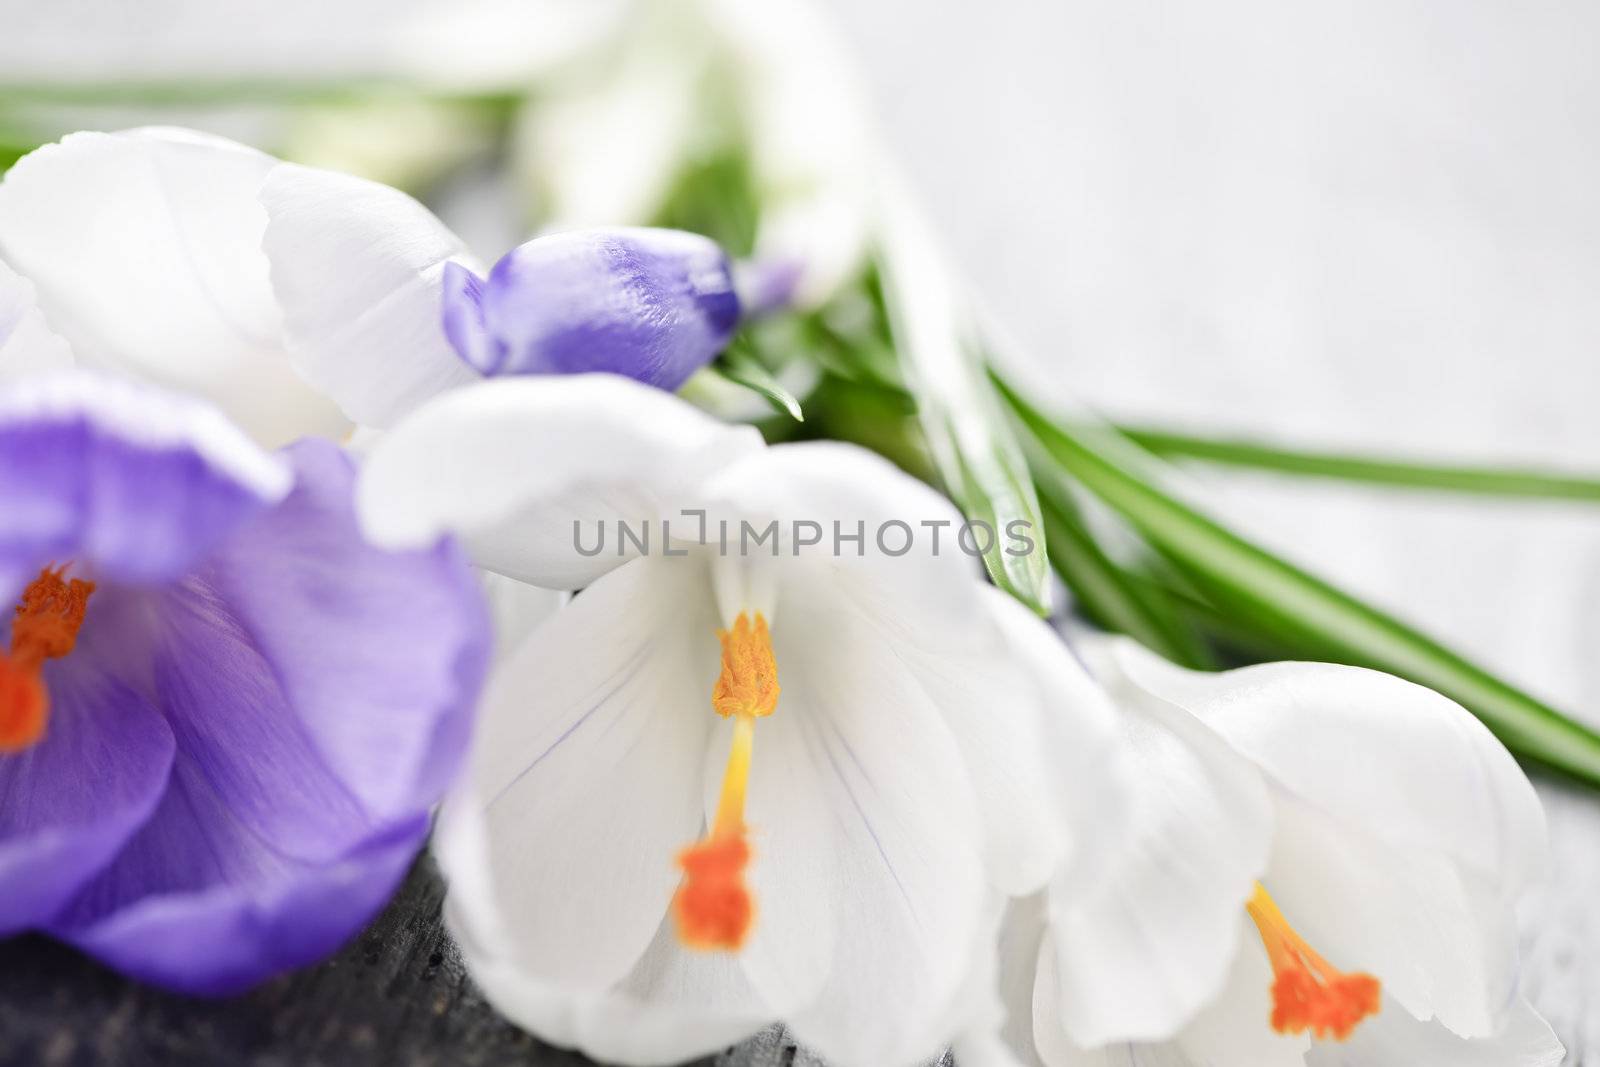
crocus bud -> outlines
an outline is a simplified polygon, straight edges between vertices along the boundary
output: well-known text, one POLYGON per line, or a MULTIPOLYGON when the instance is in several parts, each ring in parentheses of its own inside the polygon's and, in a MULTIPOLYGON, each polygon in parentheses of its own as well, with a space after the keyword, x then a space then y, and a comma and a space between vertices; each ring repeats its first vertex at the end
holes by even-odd
POLYGON ((667 229, 607 228, 553 234, 529 241, 501 257, 484 280, 454 262, 446 264, 443 304, 443 330, 462 359, 485 375, 598 372, 617 373, 671 391, 725 348, 742 316, 727 256, 716 243, 700 235, 667 229))

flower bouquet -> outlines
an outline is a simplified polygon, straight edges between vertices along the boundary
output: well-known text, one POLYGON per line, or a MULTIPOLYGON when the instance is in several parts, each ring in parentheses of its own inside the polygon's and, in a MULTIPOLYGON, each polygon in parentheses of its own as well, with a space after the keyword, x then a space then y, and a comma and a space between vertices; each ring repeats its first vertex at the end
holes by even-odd
MULTIPOLYGON (((155 124, 18 141, 0 194, 0 601, 0 931, 47 933, 137 980, 200 996, 230 995, 326 957, 365 927, 426 847, 448 885, 443 916, 474 984, 516 1026, 609 1063, 667 1064, 713 1054, 779 1023, 829 1065, 1038 1065, 1556 1065, 1563 1046, 1519 991, 1513 910, 1544 862, 1544 814, 1518 762, 1600 784, 1600 736, 1414 627, 1265 547, 1167 462, 1178 457, 1348 479, 1510 494, 1594 497, 1584 479, 1361 459, 1116 426, 1039 382, 951 265, 906 176, 877 148, 843 63, 807 5, 641 4, 515 93, 442 87, 417 74, 384 115, 324 92, 206 84, 196 100, 131 82, 103 95, 153 112, 250 104, 271 120, 255 144, 190 125, 155 124), (331 133, 374 127, 362 153, 331 133)), ((42 104, 91 111, 103 100, 58 90, 18 95, 12 122, 34 130, 42 104)))

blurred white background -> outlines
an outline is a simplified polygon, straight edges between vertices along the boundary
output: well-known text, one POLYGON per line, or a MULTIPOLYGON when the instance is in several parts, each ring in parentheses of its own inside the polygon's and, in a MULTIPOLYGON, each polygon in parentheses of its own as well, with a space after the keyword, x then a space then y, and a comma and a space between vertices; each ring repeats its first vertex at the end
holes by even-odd
MULTIPOLYGON (((982 6, 922 0, 831 1, 872 87, 882 132, 905 163, 968 276, 1044 377, 1121 419, 1230 432, 1301 445, 1600 470, 1600 63, 1600 5, 1580 2, 1361 0, 1346 4, 1229 0, 1200 5, 1151 0, 995 0, 982 6)), ((1600 724, 1600 508, 1495 502, 1196 472, 1223 488, 1236 511, 1288 553, 1422 624, 1546 698, 1600 724)), ((1531 992, 1580 1064, 1600 1064, 1600 801, 1542 782, 1552 824, 1552 885, 1527 911, 1524 938, 1531 992)))

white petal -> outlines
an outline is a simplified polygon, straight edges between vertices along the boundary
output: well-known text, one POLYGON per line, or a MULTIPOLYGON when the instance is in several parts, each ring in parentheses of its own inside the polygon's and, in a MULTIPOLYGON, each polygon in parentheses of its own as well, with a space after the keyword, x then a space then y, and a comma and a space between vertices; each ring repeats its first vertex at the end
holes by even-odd
POLYGON ((1311 1043, 1306 1035, 1280 1035, 1271 1027, 1273 971, 1253 925, 1247 925, 1236 948, 1229 974, 1219 994, 1178 1036, 1176 1043, 1195 1065, 1247 1064, 1251 1067, 1302 1067, 1304 1055, 1311 1043))
POLYGON ((1542 815, 1526 781, 1495 740, 1458 706, 1422 688, 1375 672, 1327 665, 1276 664, 1213 675, 1184 671, 1122 641, 1113 646, 1126 688, 1178 701, 1265 769, 1272 780, 1278 821, 1266 883, 1290 922, 1339 967, 1370 972, 1414 1015, 1439 1018, 1457 1033, 1476 1037, 1493 1031, 1512 994, 1515 958, 1509 903, 1536 863, 1543 836, 1542 815))
POLYGON ((718 1051, 747 1037, 776 1020, 750 989, 732 956, 686 952, 677 946, 670 919, 664 920, 654 940, 629 975, 613 987, 599 992, 533 978, 511 960, 477 942, 468 928, 460 926, 449 907, 445 914, 472 978, 498 1012, 552 1044, 578 1049, 606 1063, 645 1065, 687 1060, 718 1051))
MULTIPOLYGON (((1034 1038, 1034 1009, 1041 944, 1045 935, 1048 916, 1043 893, 1010 901, 1004 914, 996 945, 997 965, 996 986, 1003 1012, 999 1035, 1014 1055, 1028 1067, 1038 1067, 1042 1062, 1034 1038)), ((1058 994, 1053 986, 1040 1001, 1053 1029, 1059 1030, 1058 994)))
POLYGON ((1379 1015, 1364 1022, 1346 1042, 1317 1042, 1306 1058, 1307 1067, 1420 1067, 1437 1064, 1453 1067, 1559 1067, 1566 1051, 1549 1026, 1526 1001, 1519 997, 1511 1008, 1505 1027, 1494 1037, 1471 1040, 1460 1038, 1436 1022, 1421 1022, 1387 999, 1379 1015))
POLYGON ((477 564, 548 588, 581 588, 636 552, 619 553, 618 521, 636 531, 648 522, 654 551, 659 551, 660 519, 671 521, 674 539, 697 532, 695 520, 679 517, 678 509, 698 507, 696 488, 708 472, 761 446, 754 429, 719 424, 668 393, 611 375, 577 375, 487 381, 436 397, 387 433, 372 447, 358 492, 358 506, 369 535, 381 543, 400 546, 428 543, 447 530, 461 534, 477 564), (584 555, 594 544, 603 525, 605 542, 598 554, 584 555))
POLYGON ((1053 1013, 1056 1000, 1054 964, 1059 947, 1050 941, 1040 959, 1036 1036, 1046 1067, 1301 1067, 1310 1040, 1302 1036, 1282 1036, 1273 1031, 1270 1024, 1272 972, 1259 943, 1245 937, 1237 947, 1229 973, 1217 997, 1177 1036, 1170 1041, 1141 1043, 1121 1042, 1088 1050, 1074 1045, 1053 1013))
MULTIPOLYGON (((1062 1014, 1064 999, 1058 965, 1059 953, 1056 939, 1047 926, 1042 929, 1035 953, 1035 981, 1031 988, 1032 998, 1028 1005, 1031 1012, 1032 1028, 1028 1038, 1039 1061, 1048 1067, 1133 1067, 1140 1062, 1134 1058, 1137 1046, 1126 1043, 1088 1048, 1078 1045, 1067 1031, 1062 1014)), ((1170 1049, 1173 1054, 1180 1055, 1175 1046, 1161 1045, 1157 1049, 1170 1049)), ((1181 1060, 1173 1067, 1184 1067, 1181 1060)))
POLYGON ((190 131, 164 129, 74 134, 19 161, 0 184, 0 255, 37 285, 44 313, 83 363, 199 393, 213 400, 262 443, 275 445, 306 434, 340 434, 346 426, 330 403, 299 378, 289 365, 280 334, 280 322, 260 245, 266 219, 255 192, 275 160, 242 145, 190 131))
POLYGON ((1380 672, 1329 664, 1275 663, 1215 674, 1185 671, 1128 642, 1118 644, 1117 660, 1135 683, 1191 711, 1288 789, 1337 818, 1402 848, 1448 854, 1498 885, 1507 900, 1512 900, 1541 869, 1545 842, 1544 816, 1530 783, 1500 743, 1462 707, 1432 691, 1380 672))
POLYGON ((824 565, 806 575, 831 573, 839 590, 850 599, 849 609, 895 628, 903 647, 949 653, 967 648, 970 620, 984 612, 977 593, 981 566, 976 556, 963 553, 956 540, 962 517, 946 498, 868 450, 833 441, 778 446, 745 455, 707 481, 704 494, 712 502, 710 520, 725 519, 729 530, 727 554, 757 562, 776 558, 784 562, 785 584, 802 571, 791 565, 796 558, 824 565), (769 522, 777 524, 777 541, 756 541, 769 522), (895 523, 904 525, 912 534, 908 549, 905 534, 895 523), (744 523, 752 532, 741 541, 744 523))
POLYGON ((477 576, 489 605, 495 633, 496 662, 506 657, 521 645, 531 632, 559 610, 568 600, 566 593, 529 584, 491 572, 480 571, 477 576))
POLYGON ((441 278, 446 260, 466 258, 463 242, 421 204, 401 191, 354 176, 282 163, 269 173, 258 195, 268 217, 262 247, 271 265, 271 282, 281 309, 293 365, 306 381, 332 398, 349 419, 383 429, 423 401, 443 391, 479 380, 479 375, 457 356, 441 328, 441 278))
MULTIPOLYGON (((990 891, 969 953, 965 979, 945 1013, 951 1038, 952 1055, 965 1067, 1023 1067, 1023 1057, 1031 1054, 1031 1041, 1026 1051, 1007 1041, 1009 1015, 1002 987, 1000 945, 1003 924, 1011 911, 1009 898, 990 891)), ((1030 1059, 1027 1067, 1036 1067, 1037 1059, 1030 1059)))
MULTIPOLYGON (((1124 838, 1127 829, 1116 814, 1126 809, 1131 793, 1141 787, 1118 735, 1117 711, 1074 656, 1061 635, 1017 601, 992 586, 984 586, 985 597, 1021 674, 1025 675, 1034 693, 1010 698, 1038 702, 1043 712, 1033 729, 1006 729, 1013 751, 1013 759, 984 761, 985 739, 992 745, 990 722, 1000 711, 996 699, 967 708, 966 727, 955 726, 982 796, 1011 798, 1010 813, 1000 816, 1020 827, 1044 804, 1054 821, 1055 851, 1049 851, 1049 843, 1018 841, 1030 854, 1048 857, 1058 885, 1076 885, 1080 879, 1097 879, 1124 838), (1026 776, 1039 773, 1038 786, 1026 776)), ((1043 881, 1033 884, 1006 888, 1014 894, 1039 888, 1043 881)))
POLYGON ((1057 942, 1063 1024, 1078 1046, 1090 1047, 1121 1040, 1159 1041, 1170 1037, 1216 994, 1226 974, 1255 880, 1266 867, 1273 815, 1265 786, 1257 770, 1186 712, 1130 687, 1112 684, 1110 694, 1122 713, 1119 725, 1141 779, 1119 816, 1125 840, 1098 879, 1051 888, 1050 909, 1057 942))
MULTIPOLYGON (((779 658, 779 678, 783 689, 778 710, 758 723, 748 786, 746 816, 752 859, 746 876, 756 905, 755 925, 737 960, 742 971, 778 1016, 788 1015, 815 999, 832 968, 839 908, 831 893, 839 877, 833 851, 837 848, 827 790, 812 761, 805 725, 795 712, 789 666, 779 658)), ((731 740, 730 724, 721 721, 712 733, 705 763, 704 795, 707 824, 713 818, 731 740)))
POLYGON ((37 305, 34 288, 28 280, 16 274, 4 261, 0 261, 0 386, 34 375, 62 370, 73 367, 73 355, 67 343, 50 329, 37 305))
POLYGON ((1382 982, 1386 993, 1419 1019, 1437 1015, 1444 1024, 1464 1036, 1482 1037, 1495 1031, 1515 993, 1516 953, 1512 917, 1487 880, 1434 852, 1397 847, 1360 832, 1279 788, 1277 806, 1278 826, 1270 869, 1263 881, 1291 924, 1323 955, 1342 970, 1370 972, 1382 982))
POLYGON ((483 705, 466 789, 450 803, 468 808, 441 821, 440 859, 452 884, 461 883, 461 918, 479 940, 532 977, 599 991, 627 973, 645 951, 667 911, 680 876, 673 858, 700 830, 702 760, 711 719, 708 698, 718 661, 705 569, 693 561, 642 559, 599 580, 537 631, 496 670, 483 705), (471 848, 473 833, 481 834, 482 846, 471 848), (458 847, 448 842, 457 833, 466 841, 458 847))
MULTIPOLYGON (((758 778, 752 777, 751 824, 769 828, 770 850, 785 847, 785 830, 800 819, 820 820, 832 836, 824 854, 805 857, 816 869, 810 878, 781 887, 790 896, 813 892, 829 899, 833 929, 832 966, 818 997, 788 1020, 798 1040, 840 1065, 907 1063, 935 1055, 950 1035, 947 1008, 960 987, 982 910, 981 833, 976 804, 956 741, 888 640, 823 585, 805 590, 786 589, 773 636, 783 693, 775 715, 792 719, 792 742, 781 747, 776 758, 795 761, 812 780, 821 807, 783 809, 770 794, 757 803, 758 778)), ((778 887, 768 887, 766 909, 779 910, 778 887)), ((764 990, 763 978, 747 966, 753 982, 764 990)))

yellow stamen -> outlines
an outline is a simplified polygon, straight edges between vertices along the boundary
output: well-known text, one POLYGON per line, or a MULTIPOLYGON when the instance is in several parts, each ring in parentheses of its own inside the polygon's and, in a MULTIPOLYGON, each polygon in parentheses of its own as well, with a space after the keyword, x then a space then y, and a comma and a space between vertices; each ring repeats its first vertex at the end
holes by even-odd
POLYGON ((40 671, 45 660, 65 656, 73 650, 95 584, 78 579, 63 581, 66 566, 44 569, 38 578, 27 586, 15 611, 8 653, 0 653, 0 754, 21 751, 42 740, 48 716, 49 696, 40 671))
POLYGON ((685 876, 672 902, 679 940, 687 947, 710 950, 738 950, 753 924, 755 908, 743 876, 751 855, 743 819, 756 719, 773 713, 779 696, 776 663, 765 618, 757 612, 754 625, 742 611, 731 630, 719 631, 722 671, 713 688, 712 706, 719 715, 734 718, 733 736, 714 821, 705 839, 683 850, 676 859, 685 876))
POLYGON ((719 715, 763 717, 772 713, 778 700, 777 668, 766 621, 761 613, 756 614, 753 627, 747 614, 741 611, 731 630, 719 630, 722 671, 713 688, 712 705, 719 715))
POLYGON ((1272 991, 1274 1005, 1270 1020, 1273 1030, 1287 1035, 1310 1031, 1317 1038, 1347 1039, 1359 1022, 1381 1010, 1381 984, 1368 973, 1342 973, 1321 956, 1292 928, 1263 885, 1258 883, 1247 909, 1259 932, 1275 975, 1272 991))
POLYGON ((755 717, 741 714, 734 722, 733 735, 711 836, 742 832, 747 783, 753 750, 755 717))

